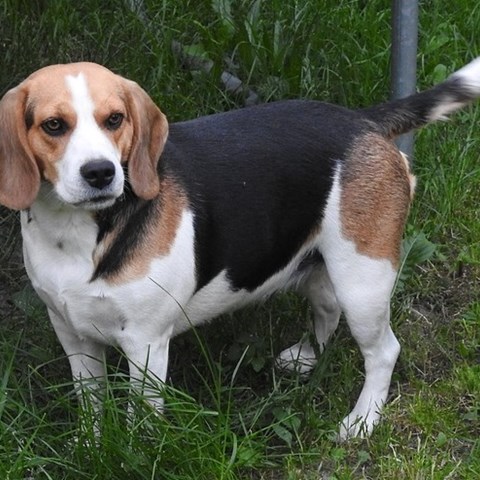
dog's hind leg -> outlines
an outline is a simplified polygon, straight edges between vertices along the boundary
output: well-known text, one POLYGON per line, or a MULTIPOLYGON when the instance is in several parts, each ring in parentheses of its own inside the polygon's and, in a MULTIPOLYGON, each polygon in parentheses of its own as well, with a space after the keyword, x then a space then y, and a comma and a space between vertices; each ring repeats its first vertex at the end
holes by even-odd
POLYGON ((317 360, 316 355, 316 351, 321 353, 338 325, 341 311, 336 298, 332 284, 324 263, 312 272, 302 285, 299 291, 310 301, 313 312, 313 328, 317 345, 312 345, 310 337, 305 338, 281 352, 277 359, 277 363, 280 368, 297 371, 302 374, 308 373, 315 365, 317 360))
POLYGON ((381 409, 386 401, 393 371, 400 350, 400 346, 390 326, 390 297, 395 279, 395 272, 389 261, 371 259, 357 255, 356 261, 350 261, 347 269, 342 264, 334 263, 331 273, 338 300, 345 315, 352 334, 356 341, 364 358, 365 380, 361 393, 352 411, 340 424, 340 440, 355 436, 368 436, 379 419, 381 409))
POLYGON ((369 435, 380 417, 380 411, 386 400, 393 370, 400 351, 400 346, 390 326, 390 299, 396 276, 396 271, 391 260, 359 253, 355 243, 343 237, 336 223, 326 224, 325 233, 322 243, 322 252, 338 303, 345 316, 351 332, 357 343, 364 358, 365 380, 361 393, 352 411, 340 424, 340 438, 345 439, 349 437, 369 435))
POLYGON ((386 400, 394 367, 400 352, 400 346, 390 326, 390 296, 395 278, 395 272, 381 260, 362 259, 366 261, 351 266, 348 273, 334 275, 334 284, 341 285, 337 296, 347 319, 347 322, 363 356, 365 372, 365 381, 359 397, 353 409, 340 425, 340 439, 356 436, 368 436, 380 417, 380 411, 386 400))
POLYGON ((371 156, 365 154, 365 159, 373 162, 352 178, 344 177, 342 186, 336 179, 327 205, 319 241, 319 247, 326 265, 338 303, 364 358, 365 380, 361 393, 353 409, 340 425, 340 438, 369 435, 380 417, 380 410, 386 401, 393 371, 400 350, 400 346, 390 326, 390 299, 396 279, 396 269, 399 262, 401 238, 410 198, 410 185, 403 158, 394 155, 390 160, 398 170, 396 175, 388 170, 388 157, 380 164, 384 171, 375 166, 371 156), (364 178, 365 171, 376 173, 382 182, 368 182, 376 176, 364 178), (404 177, 399 179, 401 172, 404 177))

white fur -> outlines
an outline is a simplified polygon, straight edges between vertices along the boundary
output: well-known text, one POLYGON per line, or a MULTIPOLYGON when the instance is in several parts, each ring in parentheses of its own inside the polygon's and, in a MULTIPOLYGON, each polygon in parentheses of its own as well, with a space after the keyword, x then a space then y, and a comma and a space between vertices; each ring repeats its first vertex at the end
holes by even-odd
POLYGON ((140 379, 139 371, 143 371, 148 366, 153 375, 164 381, 166 377, 168 354, 168 343, 176 322, 184 316, 184 308, 194 290, 193 218, 190 212, 185 211, 169 254, 152 262, 148 276, 118 285, 112 285, 100 279, 91 281, 94 270, 92 256, 96 243, 96 226, 88 212, 62 205, 47 191, 43 191, 29 212, 22 212, 22 232, 24 240, 25 266, 35 289, 47 306, 52 323, 70 361, 75 379, 104 375, 101 366, 105 345, 117 345, 125 352, 129 360, 132 379, 140 379))
MULTIPOLYGON (((460 69, 450 76, 451 79, 460 79, 463 86, 469 90, 472 98, 476 97, 480 95, 480 57, 477 58, 460 69)), ((433 109, 430 115, 430 121, 446 120, 451 113, 465 106, 465 103, 457 102, 453 102, 451 98, 445 98, 442 104, 433 109)))
POLYGON ((59 179, 55 186, 56 193, 64 202, 74 205, 86 202, 97 195, 108 196, 112 198, 105 204, 96 204, 96 208, 101 208, 113 203, 123 190, 124 178, 123 170, 120 163, 121 153, 105 134, 98 125, 94 116, 95 106, 88 90, 87 83, 83 74, 76 76, 67 76, 65 80, 72 97, 72 104, 76 114, 76 125, 63 156, 57 164, 59 179), (115 166, 115 176, 111 184, 101 190, 93 188, 83 179, 80 173, 80 168, 90 160, 109 159, 115 166))
POLYGON ((480 95, 480 57, 478 57, 454 73, 451 78, 461 78, 464 85, 471 89, 472 95, 480 95))

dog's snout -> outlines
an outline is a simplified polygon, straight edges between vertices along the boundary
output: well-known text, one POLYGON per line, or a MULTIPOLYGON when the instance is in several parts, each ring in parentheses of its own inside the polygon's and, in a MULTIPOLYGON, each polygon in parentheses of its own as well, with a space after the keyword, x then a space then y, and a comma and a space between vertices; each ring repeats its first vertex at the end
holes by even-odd
POLYGON ((82 176, 90 186, 98 189, 102 189, 109 185, 113 180, 115 176, 115 166, 112 161, 100 159, 102 160, 92 160, 85 164, 79 169, 82 176))

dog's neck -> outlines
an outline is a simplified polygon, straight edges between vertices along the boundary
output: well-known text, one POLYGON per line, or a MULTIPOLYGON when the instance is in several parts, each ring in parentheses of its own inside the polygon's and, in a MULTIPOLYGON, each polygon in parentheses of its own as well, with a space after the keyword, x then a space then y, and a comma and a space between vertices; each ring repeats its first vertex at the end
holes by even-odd
POLYGON ((23 211, 21 215, 22 230, 24 237, 25 248, 32 249, 38 248, 57 249, 75 257, 81 257, 91 259, 96 245, 98 227, 95 221, 93 212, 62 203, 56 196, 52 187, 47 184, 43 184, 36 200, 29 209, 23 211))

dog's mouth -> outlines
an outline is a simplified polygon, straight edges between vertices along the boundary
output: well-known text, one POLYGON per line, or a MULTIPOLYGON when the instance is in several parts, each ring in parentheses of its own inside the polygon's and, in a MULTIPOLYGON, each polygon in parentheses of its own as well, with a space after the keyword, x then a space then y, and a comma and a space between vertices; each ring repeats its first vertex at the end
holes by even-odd
POLYGON ((102 195, 73 203, 74 207, 83 208, 89 210, 99 210, 110 207, 114 204, 117 199, 117 197, 113 195, 102 195))

